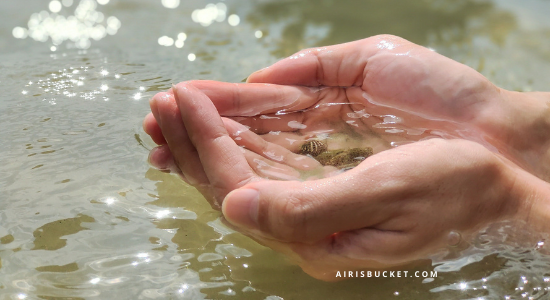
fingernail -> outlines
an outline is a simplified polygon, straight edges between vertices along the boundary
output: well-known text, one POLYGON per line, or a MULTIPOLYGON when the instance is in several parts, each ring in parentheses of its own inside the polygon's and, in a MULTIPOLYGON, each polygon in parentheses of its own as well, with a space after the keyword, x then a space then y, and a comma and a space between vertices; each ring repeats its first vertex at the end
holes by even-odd
POLYGON ((148 161, 151 165, 158 169, 162 171, 165 171, 170 170, 170 159, 169 159, 171 156, 170 151, 166 144, 162 146, 159 146, 151 150, 149 154, 148 161))
POLYGON ((263 68, 254 72, 247 77, 246 80, 247 84, 249 82, 252 77, 253 79, 253 77, 258 75, 268 69, 270 67, 266 67, 264 68, 263 68))
POLYGON ((225 198, 222 207, 222 211, 224 215, 229 222, 249 228, 254 228, 258 227, 259 201, 259 193, 257 190, 249 189, 238 189, 229 193, 225 198))
POLYGON ((161 125, 160 116, 158 112, 157 101, 155 97, 157 96, 153 96, 149 101, 150 107, 154 117, 159 125, 161 125))

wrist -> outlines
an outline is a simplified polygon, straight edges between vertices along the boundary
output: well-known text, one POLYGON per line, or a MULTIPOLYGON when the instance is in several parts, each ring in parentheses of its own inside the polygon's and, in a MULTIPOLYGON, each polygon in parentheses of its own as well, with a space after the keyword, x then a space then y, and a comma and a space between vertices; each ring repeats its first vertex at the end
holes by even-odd
POLYGON ((495 96, 484 104, 475 125, 487 134, 488 141, 499 149, 501 153, 528 171, 545 180, 550 180, 550 157, 547 153, 550 148, 550 93, 532 92, 528 93, 508 91, 500 88, 495 96))
POLYGON ((497 211, 497 216, 496 221, 505 220, 519 220, 524 222, 534 229, 550 233, 550 184, 519 167, 501 155, 498 164, 500 169, 498 179, 495 183, 502 193, 496 197, 497 203, 493 208, 489 208, 490 211, 497 211))
POLYGON ((523 213, 522 219, 533 229, 541 232, 550 233, 550 184, 538 178, 534 178, 530 173, 526 178, 529 183, 524 190, 520 199, 518 200, 522 202, 521 205, 523 213), (530 175, 531 179, 527 179, 530 175))

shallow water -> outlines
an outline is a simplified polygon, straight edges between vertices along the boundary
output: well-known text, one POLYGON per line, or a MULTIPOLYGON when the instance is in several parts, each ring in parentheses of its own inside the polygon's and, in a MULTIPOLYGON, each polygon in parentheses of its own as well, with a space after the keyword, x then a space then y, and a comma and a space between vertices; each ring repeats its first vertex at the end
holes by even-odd
POLYGON ((550 257, 537 249, 540 236, 515 229, 509 224, 499 225, 473 242, 473 246, 442 262, 438 258, 409 270, 438 270, 437 279, 413 278, 360 278, 331 284, 313 280, 278 254, 225 227, 203 197, 175 177, 150 168, 147 162, 148 151, 153 145, 140 128, 143 116, 149 111, 147 98, 177 82, 190 79, 208 79, 241 82, 248 74, 302 48, 344 42, 380 33, 396 34, 472 66, 504 88, 518 90, 547 90, 550 85, 550 2, 543 0, 513 1, 509 0, 481 1, 328 1, 219 1, 225 5, 209 6, 207 1, 184 1, 174 10, 166 7, 179 1, 105 0, 61 1, 70 7, 39 0, 3 0, 0 4, 0 164, 0 299, 365 299, 498 299, 548 299, 550 294, 550 257), (81 13, 84 29, 64 38, 48 18, 50 8, 67 18, 81 13), (21 38, 30 24, 36 27, 33 37, 21 38), (89 27, 97 28, 87 37, 83 32, 89 27), (82 12, 74 13, 80 3, 82 12))

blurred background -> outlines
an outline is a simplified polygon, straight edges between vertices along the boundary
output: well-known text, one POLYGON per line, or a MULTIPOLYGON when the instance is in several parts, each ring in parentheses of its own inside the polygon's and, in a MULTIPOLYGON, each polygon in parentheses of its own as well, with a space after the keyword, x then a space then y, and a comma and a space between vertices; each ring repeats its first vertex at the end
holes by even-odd
POLYGON ((148 167, 147 152, 154 146, 141 129, 141 120, 149 111, 148 98, 182 80, 205 79, 240 82, 253 72, 303 48, 341 43, 384 33, 398 35, 473 67, 503 88, 521 91, 550 90, 550 0, 421 0, 415 1, 383 0, 231 0, 221 1, 185 0, 1 0, 0 5, 0 200, 0 299, 416 299, 548 299, 550 294, 550 257, 543 253, 545 236, 523 231, 508 223, 481 233, 468 249, 457 249, 455 254, 407 269, 438 271, 438 278, 358 279, 335 283, 316 282, 276 253, 225 227, 220 220, 220 213, 212 209, 196 191, 173 176, 148 167), (512 236, 522 236, 525 243, 520 245, 506 242, 512 236))

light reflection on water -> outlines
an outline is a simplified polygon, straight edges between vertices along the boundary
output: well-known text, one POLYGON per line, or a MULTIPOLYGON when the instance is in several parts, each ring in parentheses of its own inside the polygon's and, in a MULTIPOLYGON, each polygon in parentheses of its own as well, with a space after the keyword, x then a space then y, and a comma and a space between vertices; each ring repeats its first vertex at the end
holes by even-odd
MULTIPOLYGON (((418 278, 405 280, 357 279, 336 283, 324 283, 311 279, 274 252, 227 228, 199 194, 175 177, 149 168, 145 161, 152 143, 140 129, 141 119, 148 111, 147 98, 179 81, 196 78, 239 82, 253 71, 303 47, 337 43, 384 32, 400 35, 467 63, 507 89, 544 89, 550 86, 550 55, 547 51, 550 27, 537 19, 535 10, 550 9, 548 2, 533 0, 522 2, 521 14, 516 14, 510 1, 416 1, 379 3, 375 1, 294 1, 198 1, 92 0, 30 1, 27 9, 2 1, 0 25, 7 30, 0 31, 0 96, 1 126, 0 213, 0 298, 25 299, 71 297, 85 299, 281 299, 362 299, 367 295, 374 299, 483 299, 524 298, 545 299, 550 287, 550 262, 538 235, 529 235, 506 224, 480 236, 469 249, 458 249, 454 260, 411 267, 411 270, 438 270, 441 275, 433 280, 418 278), (72 15, 86 27, 75 31, 60 30, 72 15), (515 235, 523 236, 524 244, 502 243, 515 235), (119 22, 108 25, 110 15, 119 22)), ((386 116, 383 129, 396 130, 395 120, 386 116)))
POLYGON ((96 40, 100 40, 104 38, 108 35, 115 35, 121 26, 121 22, 114 16, 107 17, 101 12, 96 10, 98 4, 105 5, 110 1, 98 0, 81 0, 74 11, 74 14, 67 17, 60 13, 65 5, 67 8, 72 6, 72 1, 64 1, 63 4, 56 0, 52 0, 48 6, 50 12, 44 10, 39 13, 32 14, 28 22, 28 28, 18 26, 13 29, 12 33, 15 38, 22 39, 29 37, 36 41, 45 42, 51 39, 52 46, 50 51, 56 51, 58 46, 67 41, 71 41, 66 47, 71 48, 86 49, 90 47, 91 43, 90 39, 96 40))

